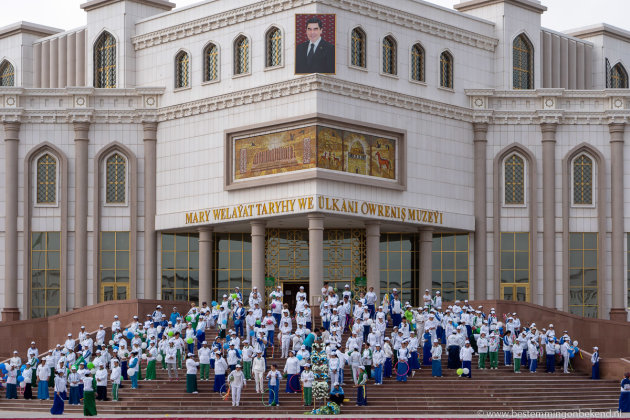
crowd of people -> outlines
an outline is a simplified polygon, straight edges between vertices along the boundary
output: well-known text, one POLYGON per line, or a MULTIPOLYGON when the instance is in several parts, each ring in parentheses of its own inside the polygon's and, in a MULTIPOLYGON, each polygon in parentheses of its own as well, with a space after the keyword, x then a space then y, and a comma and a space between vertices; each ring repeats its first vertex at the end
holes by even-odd
MULTIPOLYGON (((111 338, 107 340, 105 326, 101 324, 94 337, 82 327, 76 338, 69 332, 65 342, 41 356, 34 341, 26 351, 24 364, 16 349, 13 357, 0 368, 5 377, 7 398, 17 398, 17 386, 21 388, 23 397, 44 400, 53 399, 52 414, 62 413, 64 401, 72 405, 84 404, 84 415, 96 415, 95 401, 118 401, 121 387, 138 388, 140 381, 155 380, 157 367, 165 370, 170 381, 179 381, 179 371, 185 369, 186 392, 198 394, 197 381, 213 381, 212 391, 231 397, 232 405, 239 407, 242 389, 253 380, 257 394, 269 393, 266 405, 280 405, 280 385, 284 380, 286 393, 303 393, 304 406, 313 405, 313 385, 316 378, 325 378, 330 384, 328 399, 342 404, 350 400, 342 388, 348 383, 357 389, 356 405, 368 405, 366 384, 382 385, 384 377, 404 383, 425 365, 434 377, 442 377, 442 357, 447 359, 447 367, 463 378, 472 378, 474 369, 497 369, 500 363, 512 367, 515 374, 523 372, 538 373, 538 362, 544 362, 545 372, 551 374, 559 367, 564 374, 570 373, 571 359, 579 354, 578 342, 573 340, 567 331, 557 332, 552 324, 540 329, 534 322, 524 326, 516 313, 498 315, 494 308, 472 307, 467 300, 443 307, 439 290, 434 296, 426 289, 420 307, 413 308, 408 302, 402 302, 396 288, 380 297, 371 289, 356 296, 347 284, 341 292, 325 283, 319 305, 319 322, 315 326, 306 292, 300 287, 294 308, 283 302, 283 293, 279 285, 266 299, 255 287, 246 300, 238 288, 218 302, 195 304, 183 315, 174 307, 168 315, 159 304, 143 321, 136 315, 125 328, 116 315, 111 325, 111 338), (314 345, 325 350, 328 372, 315 374, 311 369, 314 345), (284 365, 269 362, 277 352, 284 365), (350 378, 344 376, 344 367, 349 366, 350 378), (472 364, 474 354, 479 356, 476 365, 472 364)), ((595 346, 592 358, 592 379, 599 379, 599 349, 595 346)), ((627 377, 621 393, 630 392, 630 381, 627 377)))

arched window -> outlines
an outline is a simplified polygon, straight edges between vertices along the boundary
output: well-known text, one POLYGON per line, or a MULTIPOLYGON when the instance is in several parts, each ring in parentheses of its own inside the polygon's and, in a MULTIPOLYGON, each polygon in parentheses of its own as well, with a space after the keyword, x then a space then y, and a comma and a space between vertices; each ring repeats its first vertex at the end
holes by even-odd
POLYGON ((234 74, 244 74, 249 73, 250 69, 250 45, 249 40, 246 36, 241 36, 236 39, 234 46, 234 74))
POLYGON ((9 61, 4 60, 0 65, 0 86, 15 86, 15 73, 13 65, 9 61))
POLYGON ((533 70, 533 48, 529 40, 524 33, 514 39, 513 44, 513 89, 534 89, 533 70))
POLYGON ((56 192, 57 160, 50 154, 46 153, 39 158, 36 163, 37 179, 37 204, 52 204, 56 203, 56 192))
POLYGON ((627 89, 629 87, 628 82, 628 75, 624 67, 621 63, 617 63, 611 70, 611 88, 623 89, 627 89))
POLYGON ((217 45, 210 43, 212 44, 208 44, 204 50, 204 81, 214 81, 218 79, 219 73, 219 51, 217 45))
POLYGON ((121 204, 126 202, 126 160, 120 153, 115 153, 106 159, 106 203, 121 204))
POLYGON ((364 31, 359 28, 354 28, 351 33, 351 65, 364 68, 366 67, 366 54, 365 50, 366 46, 366 35, 364 31))
POLYGON ((584 154, 581 154, 573 160, 573 204, 580 205, 589 205, 593 204, 593 160, 588 156, 584 154))
POLYGON ((266 67, 271 67, 280 66, 282 63, 282 34, 279 28, 273 27, 267 31, 266 38, 266 67))
POLYGON ((440 86, 443 87, 452 89, 454 85, 453 82, 453 58, 451 54, 445 51, 441 54, 440 59, 440 86))
POLYGON ((176 67, 176 73, 175 87, 180 88, 189 87, 190 80, 189 78, 190 60, 189 55, 184 51, 182 51, 177 54, 175 61, 176 67))
POLYGON ((97 40, 94 46, 94 86, 97 88, 116 88, 116 42, 114 37, 108 32, 103 32, 97 40))
POLYGON ((419 44, 414 44, 411 50, 411 80, 423 82, 425 81, 425 53, 423 47, 419 44))
POLYGON ((523 158, 516 154, 512 154, 504 161, 504 203, 507 205, 525 205, 525 162, 523 158))
POLYGON ((388 36, 383 39, 382 46, 382 72, 386 74, 390 74, 394 75, 397 74, 397 46, 396 42, 393 37, 388 36))

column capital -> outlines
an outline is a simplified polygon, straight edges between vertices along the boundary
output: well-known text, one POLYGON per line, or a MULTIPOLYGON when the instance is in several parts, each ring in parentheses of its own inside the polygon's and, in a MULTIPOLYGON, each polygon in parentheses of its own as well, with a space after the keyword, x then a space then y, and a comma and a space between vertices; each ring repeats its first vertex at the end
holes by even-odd
POLYGON ((82 121, 78 122, 73 122, 73 126, 75 134, 75 141, 80 140, 86 140, 90 141, 88 135, 90 126, 90 122, 82 121))
MULTIPOLYGON (((213 231, 213 227, 211 226, 204 226, 197 229, 197 230, 199 234, 212 233, 213 231)), ((201 241, 201 237, 200 235, 200 239, 201 241)))
POLYGON ((474 142, 487 142, 487 138, 488 124, 484 122, 483 123, 479 122, 480 123, 473 123, 474 142))
POLYGON ((151 122, 147 121, 142 123, 144 132, 144 141, 156 141, 157 139, 157 133, 158 123, 156 122, 151 122))
POLYGON ((548 141, 555 142, 556 140, 555 136, 557 128, 557 123, 542 123, 540 124, 542 135, 542 141, 544 142, 548 141))
POLYGON ((4 122, 3 124, 5 136, 5 141, 10 140, 19 140, 19 134, 21 123, 17 121, 13 121, 9 122, 4 122))
POLYGON ((311 230, 324 230, 324 217, 322 214, 318 213, 312 213, 307 216, 309 224, 308 225, 308 229, 311 230))
POLYGON ((607 126, 609 127, 610 138, 610 142, 624 142, 625 124, 626 123, 611 123, 607 126))
POLYGON ((380 222, 376 221, 367 221, 366 223, 365 221, 366 232, 366 236, 375 236, 380 237, 380 222))
POLYGON ((261 221, 255 220, 257 221, 252 221, 250 222, 251 230, 251 236, 265 236, 266 225, 266 221, 261 221))

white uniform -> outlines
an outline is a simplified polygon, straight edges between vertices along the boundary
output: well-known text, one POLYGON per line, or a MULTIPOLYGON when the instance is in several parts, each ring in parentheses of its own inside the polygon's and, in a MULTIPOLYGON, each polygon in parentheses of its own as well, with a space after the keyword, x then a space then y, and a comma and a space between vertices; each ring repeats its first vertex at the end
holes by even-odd
POLYGON ((263 376, 265 371, 265 359, 261 357, 255 357, 252 362, 252 372, 253 372, 256 385, 256 393, 264 393, 264 378, 263 376))
POLYGON ((246 380, 242 371, 237 370, 230 373, 228 377, 228 382, 230 383, 232 399, 232 406, 239 406, 242 388, 246 385, 246 380))

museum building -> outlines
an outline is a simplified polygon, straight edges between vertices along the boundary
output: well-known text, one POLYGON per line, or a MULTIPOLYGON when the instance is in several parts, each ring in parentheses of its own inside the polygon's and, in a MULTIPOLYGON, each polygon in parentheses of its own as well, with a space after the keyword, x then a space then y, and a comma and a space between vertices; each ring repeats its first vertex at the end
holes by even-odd
POLYGON ((303 285, 314 303, 325 281, 341 290, 347 283, 356 292, 372 287, 381 294, 397 288, 405 301, 417 306, 425 289, 441 292, 445 300, 500 299, 530 302, 589 317, 627 320, 630 235, 630 199, 625 126, 630 116, 630 32, 603 23, 563 33, 540 26, 546 6, 535 0, 476 0, 460 2, 453 11, 421 0, 374 1, 364 0, 209 0, 180 8, 164 0, 93 0, 82 3, 87 25, 67 31, 24 21, 0 29, 0 225, 0 306, 3 320, 39 318, 113 299, 178 299, 209 302, 239 287, 246 297, 254 285, 261 291, 280 284, 289 303, 303 285))

